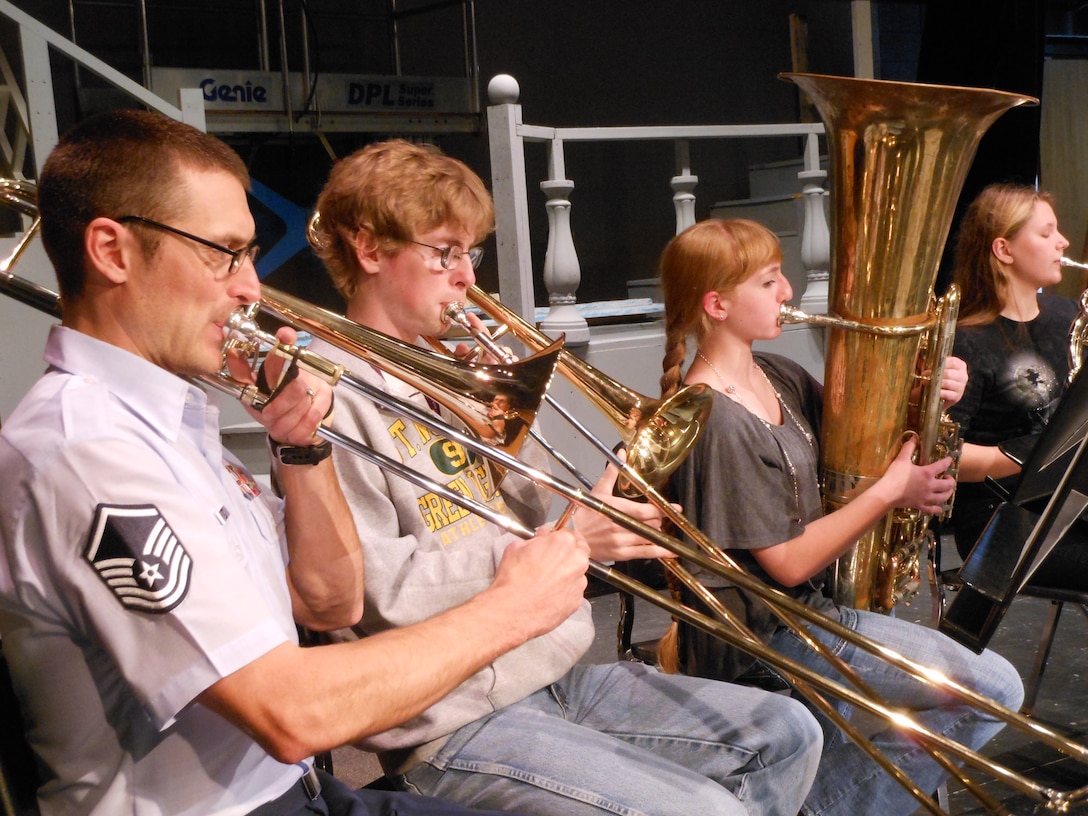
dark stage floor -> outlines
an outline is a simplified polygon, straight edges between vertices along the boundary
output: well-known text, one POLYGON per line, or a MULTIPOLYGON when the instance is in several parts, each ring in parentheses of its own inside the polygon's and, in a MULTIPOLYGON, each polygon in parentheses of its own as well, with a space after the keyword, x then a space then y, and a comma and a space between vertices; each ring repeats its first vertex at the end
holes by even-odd
MULTIPOLYGON (((1034 718, 1088 746, 1088 621, 1076 605, 1066 604, 1062 611, 1051 656, 1037 697, 1034 718)), ((1068 759, 1054 749, 1008 727, 983 750, 983 755, 1047 788, 1068 791, 1088 785, 1088 764, 1068 759)), ((1019 596, 1013 603, 989 645, 1012 662, 1026 680, 1034 666, 1037 650, 1051 605, 1049 601, 1019 596)), ((586 662, 602 662, 616 658, 616 643, 614 636, 619 619, 617 596, 611 595, 593 599, 598 636, 586 662)), ((971 774, 984 783, 984 789, 1015 816, 1051 812, 1047 809, 1036 809, 1036 801, 1003 784, 989 782, 990 777, 971 774)), ((642 600, 636 602, 634 641, 656 637, 667 626, 668 614, 642 600)), ((964 816, 989 813, 960 783, 948 783, 948 812, 964 816)), ((933 625, 932 595, 927 584, 910 606, 899 605, 895 614, 923 625, 933 625)), ((1088 815, 1088 804, 1064 812, 1088 815)), ((944 566, 958 566, 958 559, 944 566)))

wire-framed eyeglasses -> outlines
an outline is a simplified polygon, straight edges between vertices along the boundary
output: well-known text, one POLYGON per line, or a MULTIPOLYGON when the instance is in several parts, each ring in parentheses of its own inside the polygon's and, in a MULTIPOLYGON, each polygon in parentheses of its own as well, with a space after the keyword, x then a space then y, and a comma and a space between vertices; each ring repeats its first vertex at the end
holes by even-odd
POLYGON ((224 277, 235 275, 247 258, 255 264, 260 248, 255 241, 240 249, 235 250, 168 225, 137 215, 127 215, 114 219, 119 223, 129 223, 136 222, 172 233, 228 255, 231 259, 230 264, 224 277))
POLYGON ((467 256, 473 269, 477 269, 482 259, 485 248, 478 246, 465 249, 455 246, 438 247, 413 240, 409 242, 414 244, 440 252, 440 264, 445 269, 450 270, 456 267, 461 261, 463 257, 467 256))

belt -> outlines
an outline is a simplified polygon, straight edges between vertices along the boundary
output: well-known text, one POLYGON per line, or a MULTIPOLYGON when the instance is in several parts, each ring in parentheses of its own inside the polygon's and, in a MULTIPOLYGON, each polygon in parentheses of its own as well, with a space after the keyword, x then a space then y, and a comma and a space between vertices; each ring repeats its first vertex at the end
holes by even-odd
POLYGON ((322 786, 315 767, 311 765, 307 768, 306 773, 300 778, 300 783, 310 802, 316 799, 321 795, 322 786))
POLYGON ((316 770, 313 766, 309 766, 301 778, 285 792, 275 799, 251 811, 247 816, 277 816, 281 814, 288 814, 316 799, 321 795, 321 783, 316 770))

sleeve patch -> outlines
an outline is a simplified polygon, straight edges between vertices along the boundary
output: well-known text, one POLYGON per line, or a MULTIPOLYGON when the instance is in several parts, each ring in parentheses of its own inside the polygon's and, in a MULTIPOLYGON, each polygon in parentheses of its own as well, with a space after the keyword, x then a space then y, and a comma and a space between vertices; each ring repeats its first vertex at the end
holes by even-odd
POLYGON ((152 505, 123 506, 100 504, 97 508, 84 556, 126 609, 159 614, 168 612, 177 606, 187 594, 192 568, 191 558, 157 508, 152 505))

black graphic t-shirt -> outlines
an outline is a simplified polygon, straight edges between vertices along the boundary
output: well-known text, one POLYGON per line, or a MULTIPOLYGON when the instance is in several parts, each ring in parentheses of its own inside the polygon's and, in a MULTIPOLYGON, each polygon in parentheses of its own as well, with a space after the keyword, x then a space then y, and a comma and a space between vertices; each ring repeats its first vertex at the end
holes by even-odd
MULTIPOLYGON (((949 410, 950 417, 960 424, 961 438, 966 442, 991 445, 1042 431, 1064 391, 1069 369, 1068 353, 1070 328, 1079 310, 1077 302, 1064 297, 1039 295, 1040 313, 1034 320, 1021 323, 1000 316, 990 325, 957 328, 953 353, 967 362, 969 379, 963 398, 949 410)), ((958 550, 963 557, 969 552, 999 502, 998 494, 984 482, 960 482, 957 487, 952 520, 958 550)), ((999 481, 1007 489, 1013 489, 1019 477, 1015 475, 999 481)))
POLYGON ((984 445, 994 445, 1011 438, 1041 431, 1063 392, 1069 369, 1068 354, 1070 326, 1078 311, 1077 304, 1068 298, 1040 295, 1040 315, 1031 321, 1019 323, 1000 316, 990 325, 957 328, 953 354, 967 361, 969 380, 962 400, 950 409, 949 414, 961 427, 963 441, 984 445))

